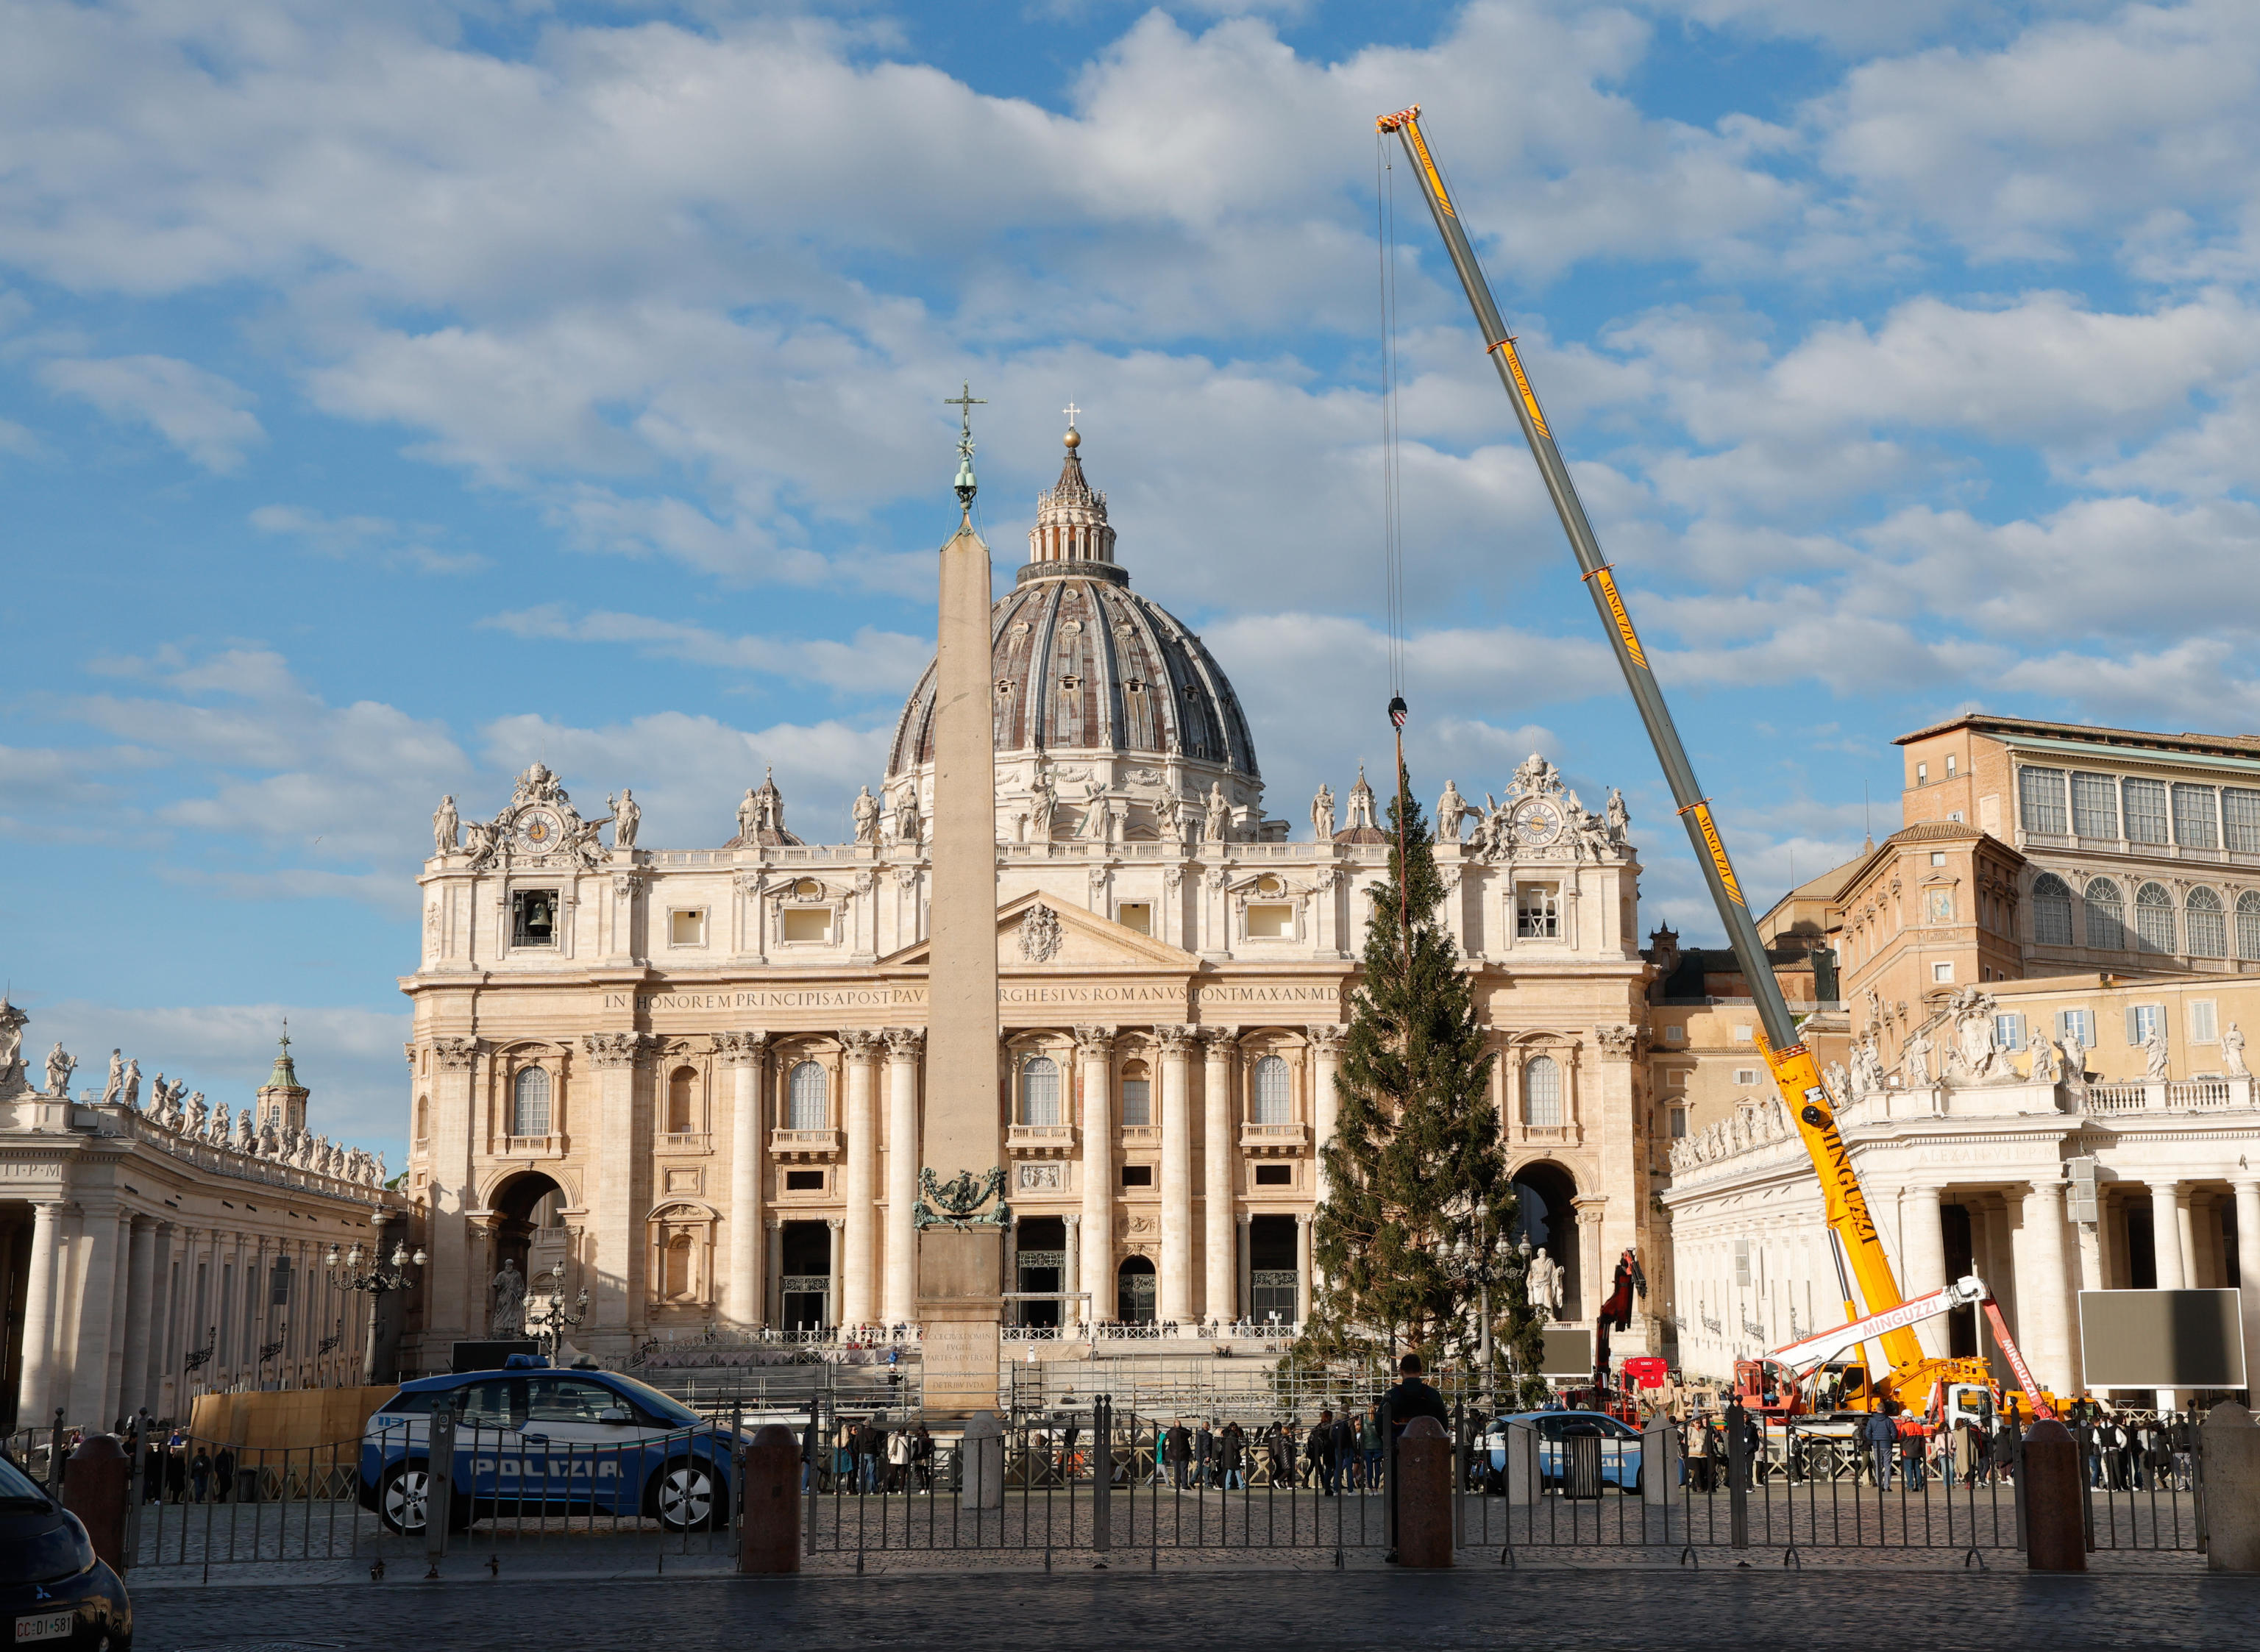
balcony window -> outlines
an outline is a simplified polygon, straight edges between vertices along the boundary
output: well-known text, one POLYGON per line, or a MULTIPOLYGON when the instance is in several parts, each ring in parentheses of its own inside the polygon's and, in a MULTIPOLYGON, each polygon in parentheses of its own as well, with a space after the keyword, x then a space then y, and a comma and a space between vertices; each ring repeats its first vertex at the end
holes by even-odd
POLYGON ((1151 904, 1143 902, 1124 902, 1117 905, 1117 921, 1124 926, 1141 934, 1149 935, 1153 933, 1151 904))
POLYGON ((559 891, 554 890, 519 890, 511 893, 512 942, 513 947, 548 947, 555 945, 559 891))
POLYGON ((1062 1122, 1058 1066, 1048 1056, 1038 1055, 1028 1060, 1021 1069, 1021 1122, 1028 1126, 1057 1126, 1062 1122))
POLYGON ((1524 1113, 1526 1125, 1532 1127, 1559 1127, 1563 1122, 1562 1072, 1558 1064, 1551 1056, 1541 1055, 1532 1058, 1524 1069, 1524 1113))
POLYGON ((2120 837, 2117 783, 2114 776, 2076 772, 2071 777, 2073 830, 2081 838, 2113 840, 2120 837))
POLYGON ((829 1127, 828 1105, 828 1076, 823 1066, 813 1061, 803 1061, 791 1068, 787 1084, 787 1127, 795 1130, 822 1130, 829 1127))
POLYGON ((2068 829, 2064 770, 2026 767, 2018 771, 2021 823, 2028 833, 2063 836, 2068 829))
POLYGON ((511 1135, 520 1137, 541 1137, 550 1134, 551 1078, 545 1069, 536 1067, 519 1070, 513 1082, 511 1135))
POLYGON ((2171 790, 2175 842, 2181 847, 2207 849, 2219 847, 2214 789, 2206 785, 2176 783, 2171 790))
POLYGON ((1126 1066, 1120 1085, 1120 1124, 1126 1127, 1148 1127, 1152 1125, 1151 1083, 1142 1062, 1132 1062, 1126 1066))
POLYGON ((2163 782, 2128 778, 2122 783, 2127 838, 2129 841, 2162 846, 2170 842, 2167 787, 2163 782))
POLYGON ((1277 1055, 1267 1055, 1256 1063, 1254 1074, 1254 1122, 1259 1125, 1284 1125, 1292 1121, 1292 1105, 1291 1076, 1287 1062, 1277 1055))
POLYGON ((1251 939, 1285 939, 1292 936, 1293 907, 1284 904, 1250 904, 1246 910, 1247 934, 1251 939))
POLYGON ((1528 883, 1516 886, 1516 933, 1519 939, 1548 939, 1560 938, 1559 885, 1552 883, 1528 883))
POLYGON ((788 942, 827 942, 831 938, 832 912, 828 907, 813 908, 786 908, 783 914, 783 939, 788 942))

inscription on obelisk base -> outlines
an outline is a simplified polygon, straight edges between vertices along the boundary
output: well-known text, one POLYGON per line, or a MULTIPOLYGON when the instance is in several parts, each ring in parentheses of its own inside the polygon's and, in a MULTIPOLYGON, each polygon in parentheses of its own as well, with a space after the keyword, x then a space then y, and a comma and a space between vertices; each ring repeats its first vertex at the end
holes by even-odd
MULTIPOLYGON (((969 511, 974 494, 969 390, 952 401, 962 410, 957 491, 965 519, 940 552, 932 836, 924 1166, 940 1184, 963 1175, 984 1184, 1003 1163, 998 1091, 996 926, 995 764, 991 704, 991 565, 988 547, 971 526, 969 511)), ((998 1405, 1003 1192, 969 1215, 920 1227, 918 1264, 926 1412, 932 1418, 962 1417, 998 1405)))

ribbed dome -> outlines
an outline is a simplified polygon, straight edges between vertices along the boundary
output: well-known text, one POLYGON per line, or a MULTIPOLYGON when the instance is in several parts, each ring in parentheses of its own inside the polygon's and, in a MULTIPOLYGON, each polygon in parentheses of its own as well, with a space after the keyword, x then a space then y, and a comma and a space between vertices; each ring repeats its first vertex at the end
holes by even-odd
MULTIPOLYGON (((1105 497, 1085 483, 1077 453, 1070 447, 1057 485, 1043 494, 1018 588, 993 605, 991 694, 998 762, 1039 751, 1054 757, 1140 758, 1204 770, 1201 782, 1227 775, 1260 785, 1260 773, 1245 717, 1228 681, 1200 640, 1159 605, 1129 590, 1126 572, 1112 561, 1115 535, 1106 518, 1105 497)), ((891 747, 886 776, 890 782, 932 761, 935 668, 930 662, 905 708, 891 747)))

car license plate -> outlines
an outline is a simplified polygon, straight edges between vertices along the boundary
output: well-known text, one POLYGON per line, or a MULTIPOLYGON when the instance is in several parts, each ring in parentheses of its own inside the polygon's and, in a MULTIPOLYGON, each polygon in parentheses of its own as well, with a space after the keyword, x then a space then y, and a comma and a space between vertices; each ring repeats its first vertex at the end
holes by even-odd
POLYGON ((16 1619, 14 1641, 18 1646, 45 1641, 68 1639, 75 1631, 76 1615, 75 1608, 59 1612, 20 1616, 16 1619))

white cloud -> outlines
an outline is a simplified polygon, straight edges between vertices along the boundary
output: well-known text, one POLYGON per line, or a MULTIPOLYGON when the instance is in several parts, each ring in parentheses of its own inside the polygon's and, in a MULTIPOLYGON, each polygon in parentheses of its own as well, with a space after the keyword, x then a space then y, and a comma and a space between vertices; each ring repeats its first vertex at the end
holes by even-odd
POLYGON ((44 364, 39 376, 54 390, 89 403, 115 421, 147 425, 197 465, 225 475, 240 468, 246 447, 265 440, 264 428, 245 405, 254 398, 229 381, 181 360, 158 355, 139 355, 104 360, 58 360, 44 364))
POLYGON ((437 530, 405 531, 387 518, 361 515, 331 517, 302 507, 272 504, 253 510, 248 520, 264 533, 293 538, 313 554, 337 560, 432 574, 457 575, 476 572, 488 566, 488 559, 476 553, 450 553, 434 547, 428 540, 437 536, 437 530))
POLYGON ((727 635, 708 627, 627 613, 597 611, 575 617, 557 604, 500 614, 480 623, 524 639, 625 645, 648 657, 687 660, 697 663, 818 683, 837 689, 907 694, 932 653, 931 644, 920 638, 860 626, 851 641, 727 635))

